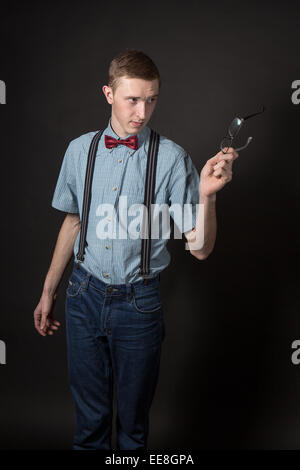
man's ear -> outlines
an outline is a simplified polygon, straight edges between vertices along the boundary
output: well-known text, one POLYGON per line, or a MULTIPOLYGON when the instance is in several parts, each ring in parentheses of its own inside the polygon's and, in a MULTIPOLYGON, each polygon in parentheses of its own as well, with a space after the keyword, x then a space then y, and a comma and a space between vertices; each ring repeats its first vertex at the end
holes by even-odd
POLYGON ((102 88, 102 90, 105 96, 107 101, 109 104, 113 104, 113 95, 112 88, 106 85, 105 84, 102 88))

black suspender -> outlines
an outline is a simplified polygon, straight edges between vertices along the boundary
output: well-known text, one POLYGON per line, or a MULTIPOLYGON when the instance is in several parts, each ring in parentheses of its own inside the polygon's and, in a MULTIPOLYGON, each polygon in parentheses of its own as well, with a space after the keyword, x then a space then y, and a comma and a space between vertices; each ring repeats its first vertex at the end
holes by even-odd
POLYGON ((157 158, 160 136, 155 131, 151 130, 148 152, 146 176, 144 199, 144 205, 147 209, 146 214, 148 217, 148 224, 146 224, 146 219, 144 212, 141 231, 142 236, 141 257, 140 273, 143 277, 145 282, 145 276, 149 275, 151 244, 151 221, 152 217, 151 204, 154 204, 154 198, 155 182, 157 158))
MULTIPOLYGON (((143 214, 141 233, 141 256, 140 273, 143 277, 145 285, 147 282, 146 276, 149 276, 150 266, 151 238, 151 221, 152 215, 151 204, 154 204, 155 182, 158 150, 160 135, 151 129, 148 151, 146 175, 144 199, 144 205, 147 209, 143 214)), ((77 269, 84 258, 85 246, 87 245, 86 240, 87 227, 91 198, 91 191, 94 167, 98 144, 103 131, 99 131, 94 136, 90 145, 88 156, 85 178, 84 192, 81 224, 79 246, 76 256, 77 260, 77 269)))
POLYGON ((84 191, 82 212, 82 216, 80 234, 79 248, 76 256, 77 258, 77 268, 79 268, 80 262, 83 262, 86 243, 86 235, 87 231, 88 217, 90 206, 92 181, 94 169, 95 158, 99 141, 103 132, 104 131, 100 131, 94 135, 90 145, 89 150, 87 164, 86 169, 84 191))

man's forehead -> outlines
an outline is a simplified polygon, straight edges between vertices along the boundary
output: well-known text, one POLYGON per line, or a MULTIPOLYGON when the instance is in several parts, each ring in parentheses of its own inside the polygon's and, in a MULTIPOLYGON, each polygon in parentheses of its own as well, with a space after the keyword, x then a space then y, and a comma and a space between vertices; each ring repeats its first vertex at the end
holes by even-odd
POLYGON ((157 79, 153 80, 146 80, 138 78, 121 77, 118 87, 123 96, 124 95, 131 97, 140 97, 158 95, 159 88, 157 79))

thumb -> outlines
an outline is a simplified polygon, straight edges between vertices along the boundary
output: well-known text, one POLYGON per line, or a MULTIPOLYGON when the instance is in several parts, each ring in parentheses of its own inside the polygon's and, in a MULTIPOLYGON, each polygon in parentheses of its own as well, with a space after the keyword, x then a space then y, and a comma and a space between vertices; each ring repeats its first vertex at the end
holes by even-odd
POLYGON ((40 326, 41 329, 43 330, 46 324, 47 315, 48 314, 44 313, 42 315, 40 326))

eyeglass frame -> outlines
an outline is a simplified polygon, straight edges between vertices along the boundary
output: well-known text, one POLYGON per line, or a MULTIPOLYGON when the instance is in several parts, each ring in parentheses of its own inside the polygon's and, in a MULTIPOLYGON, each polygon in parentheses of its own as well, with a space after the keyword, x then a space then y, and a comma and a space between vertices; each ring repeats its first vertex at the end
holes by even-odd
MULTIPOLYGON (((227 147, 227 149, 232 146, 232 143, 242 126, 243 122, 248 119, 262 113, 266 110, 265 106, 262 106, 262 110, 258 112, 251 114, 241 118, 238 117, 234 118, 229 127, 227 136, 223 137, 223 138, 220 145, 220 149, 224 155, 228 152, 227 151, 223 151, 223 148, 227 147), (225 140, 226 140, 231 143, 227 146, 222 145, 225 140)), ((246 144, 238 148, 235 148, 235 151, 239 151, 244 149, 249 145, 253 138, 254 137, 248 137, 246 144)))

